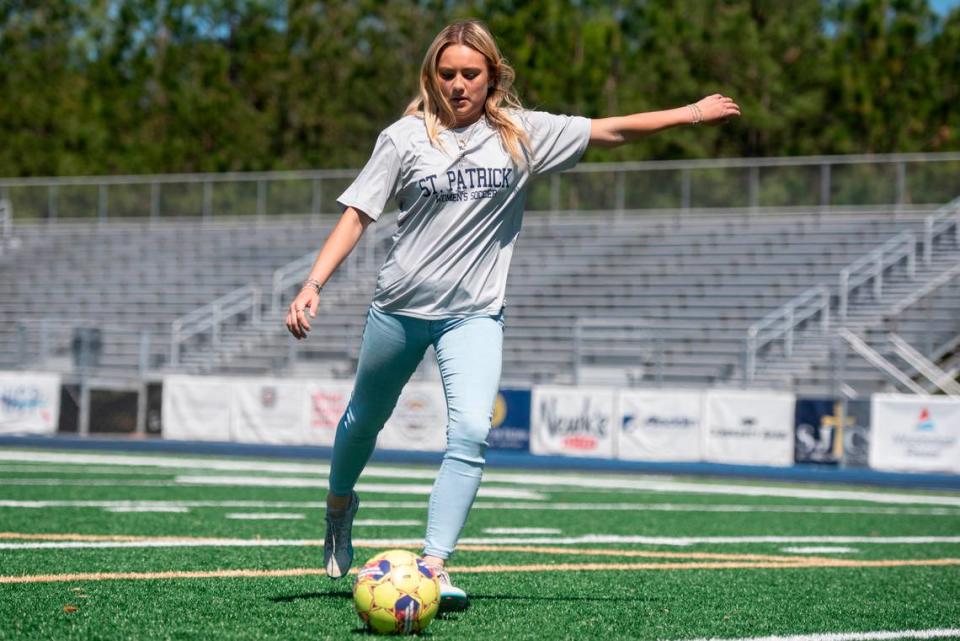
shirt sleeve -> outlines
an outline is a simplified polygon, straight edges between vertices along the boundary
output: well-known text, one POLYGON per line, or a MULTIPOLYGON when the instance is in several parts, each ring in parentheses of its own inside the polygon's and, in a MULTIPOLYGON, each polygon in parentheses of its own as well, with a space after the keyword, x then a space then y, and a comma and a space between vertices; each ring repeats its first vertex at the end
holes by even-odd
POLYGON ((530 139, 532 156, 530 169, 533 176, 558 172, 574 166, 579 161, 586 149, 590 139, 591 123, 588 118, 576 116, 557 115, 536 111, 526 111, 523 119, 530 139))
POLYGON ((395 195, 401 167, 400 156, 395 144, 389 135, 381 133, 369 160, 351 185, 338 197, 337 202, 344 207, 353 207, 361 211, 372 219, 377 220, 385 209, 388 203, 395 195))

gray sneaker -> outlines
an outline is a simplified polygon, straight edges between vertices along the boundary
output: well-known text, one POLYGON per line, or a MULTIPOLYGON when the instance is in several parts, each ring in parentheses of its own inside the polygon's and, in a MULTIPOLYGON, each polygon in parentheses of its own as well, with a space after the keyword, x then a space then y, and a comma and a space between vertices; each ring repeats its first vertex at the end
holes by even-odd
POLYGON ((443 568, 433 567, 439 581, 440 587, 440 593, 439 612, 457 612, 465 610, 469 607, 469 601, 466 592, 458 587, 454 586, 447 571, 443 568))
POLYGON ((355 491, 351 493, 350 503, 341 515, 333 515, 328 511, 326 517, 326 532, 324 548, 324 561, 327 575, 331 578, 338 579, 346 575, 352 564, 354 552, 351 539, 352 524, 359 506, 359 498, 355 491))

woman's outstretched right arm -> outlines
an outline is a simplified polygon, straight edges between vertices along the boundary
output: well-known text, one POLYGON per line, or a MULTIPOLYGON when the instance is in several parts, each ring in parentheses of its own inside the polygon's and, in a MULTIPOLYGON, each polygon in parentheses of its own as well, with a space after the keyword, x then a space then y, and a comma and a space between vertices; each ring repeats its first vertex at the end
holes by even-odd
POLYGON ((319 299, 319 288, 323 286, 341 263, 350 253, 358 243, 366 228, 373 220, 364 213, 352 207, 347 207, 338 222, 328 236, 315 261, 305 282, 310 281, 316 285, 305 284, 289 306, 286 322, 287 329, 298 339, 304 339, 311 328, 307 316, 316 317, 319 299))

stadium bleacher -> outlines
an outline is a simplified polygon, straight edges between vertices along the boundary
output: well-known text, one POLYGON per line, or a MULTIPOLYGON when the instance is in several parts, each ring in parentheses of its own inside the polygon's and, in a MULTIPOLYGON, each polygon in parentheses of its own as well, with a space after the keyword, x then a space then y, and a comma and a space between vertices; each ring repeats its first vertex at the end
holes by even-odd
MULTIPOLYGON (((529 213, 516 249, 508 290, 504 384, 571 383, 579 373, 581 382, 684 386, 742 385, 746 331, 750 325, 815 284, 836 289, 839 271, 905 229, 921 236, 929 208, 878 207, 837 209, 730 210, 549 213, 529 213), (615 334, 576 363, 575 336, 578 319, 625 319, 645 326, 648 338, 635 345, 615 334), (649 336, 656 338, 657 349, 649 349, 649 336)), ((39 367, 74 373, 76 326, 96 327, 102 335, 98 374, 154 377, 170 371, 237 374, 351 377, 376 270, 389 247, 393 221, 387 216, 374 226, 367 248, 359 249, 324 291, 323 307, 308 341, 297 342, 284 331, 282 310, 270 308, 275 270, 317 250, 336 216, 307 215, 215 220, 52 222, 16 224, 17 250, 0 257, 0 368, 39 367), (171 328, 174 321, 248 284, 263 292, 258 313, 235 313, 209 332, 198 332, 171 349, 171 328)), ((881 299, 862 296, 852 298, 848 325, 878 334, 884 322, 893 323, 906 340, 934 359, 952 354, 951 342, 960 332, 955 282, 948 282, 925 298, 892 313, 909 296, 959 261, 955 242, 935 246, 930 265, 922 264, 912 279, 891 271, 881 299)), ((829 393, 836 381, 831 340, 805 327, 789 357, 774 343, 760 354, 754 385, 791 388, 804 393, 829 393)), ((845 372, 857 393, 894 388, 884 374, 850 354, 845 372)), ((436 375, 427 363, 419 376, 436 375)))

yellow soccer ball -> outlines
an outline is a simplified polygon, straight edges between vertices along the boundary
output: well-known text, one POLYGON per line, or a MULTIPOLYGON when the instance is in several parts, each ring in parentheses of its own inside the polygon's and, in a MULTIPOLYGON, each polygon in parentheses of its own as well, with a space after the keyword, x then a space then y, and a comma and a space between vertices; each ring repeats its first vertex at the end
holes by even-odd
POLYGON ((372 631, 382 634, 412 634, 424 630, 436 615, 439 605, 439 582, 434 572, 418 555, 405 550, 391 550, 377 555, 366 562, 359 571, 353 590, 355 607, 360 617, 372 631))

